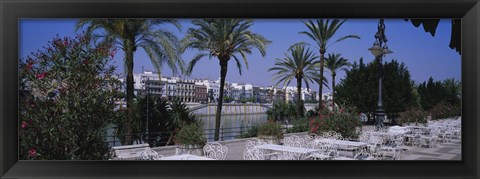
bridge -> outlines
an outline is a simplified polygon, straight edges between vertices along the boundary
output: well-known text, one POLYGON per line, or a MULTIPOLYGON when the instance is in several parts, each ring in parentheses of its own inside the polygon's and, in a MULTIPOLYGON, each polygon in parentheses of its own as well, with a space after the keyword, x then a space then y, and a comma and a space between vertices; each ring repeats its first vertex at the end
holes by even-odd
MULTIPOLYGON (((264 114, 268 111, 267 110, 272 108, 272 104, 270 103, 224 103, 222 106, 222 114, 264 114)), ((190 103, 186 105, 190 108, 190 110, 196 115, 214 115, 216 114, 217 104, 214 103, 206 104, 190 103)), ((315 108, 316 104, 306 104, 304 105, 307 111, 309 110, 313 110, 315 108)))

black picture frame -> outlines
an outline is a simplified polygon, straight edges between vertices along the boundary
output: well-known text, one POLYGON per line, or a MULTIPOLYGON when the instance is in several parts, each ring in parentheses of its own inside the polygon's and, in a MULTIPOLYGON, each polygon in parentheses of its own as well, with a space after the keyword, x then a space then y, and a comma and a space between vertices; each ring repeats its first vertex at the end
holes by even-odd
POLYGON ((479 108, 480 96, 479 81, 480 5, 477 0, 340 0, 335 1, 325 0, 183 0, 144 0, 140 1, 130 0, 123 1, 93 0, 40 0, 36 1, 26 0, 0 0, 1 35, 0 66, 0 177, 7 178, 144 178, 288 178, 480 178, 479 163, 479 108), (18 104, 17 66, 18 62, 18 18, 108 18, 121 18, 158 17, 181 18, 222 17, 257 18, 313 18, 317 17, 370 18, 462 18, 462 113, 462 161, 375 161, 369 162, 343 161, 321 162, 287 161, 216 161, 212 162, 194 161, 188 162, 180 161, 163 162, 141 161, 18 161, 18 124, 17 120, 18 104))

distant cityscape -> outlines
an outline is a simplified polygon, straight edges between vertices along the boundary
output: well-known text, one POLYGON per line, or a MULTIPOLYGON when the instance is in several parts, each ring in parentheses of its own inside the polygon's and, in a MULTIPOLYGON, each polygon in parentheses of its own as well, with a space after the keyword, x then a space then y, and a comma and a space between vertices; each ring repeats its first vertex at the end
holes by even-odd
MULTIPOLYGON (((158 73, 150 71, 143 71, 143 73, 134 74, 134 91, 135 95, 154 95, 169 100, 177 100, 190 103, 214 103, 218 102, 220 91, 220 79, 215 81, 206 79, 187 79, 179 77, 171 77, 159 75, 158 73)), ((227 82, 226 80, 224 90, 224 102, 231 103, 243 103, 247 102, 256 103, 270 103, 276 100, 289 101, 295 101, 297 98, 297 87, 295 86, 278 87, 270 86, 258 86, 247 83, 227 82)), ((308 102, 315 103, 319 98, 317 92, 312 89, 302 88, 301 91, 301 99, 308 103, 308 102)), ((323 100, 331 100, 331 93, 325 93, 321 95, 323 100)), ((125 79, 119 78, 124 83, 125 79)))

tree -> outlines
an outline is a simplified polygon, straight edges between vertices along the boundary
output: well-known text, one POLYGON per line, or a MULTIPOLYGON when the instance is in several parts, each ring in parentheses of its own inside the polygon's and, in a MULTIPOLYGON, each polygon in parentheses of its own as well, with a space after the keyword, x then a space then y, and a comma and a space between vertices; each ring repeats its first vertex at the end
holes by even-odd
POLYGON ((104 33, 99 36, 103 38, 105 43, 116 45, 125 52, 124 63, 127 76, 126 82, 128 118, 125 125, 126 129, 126 144, 131 144, 132 142, 131 138, 132 132, 131 128, 133 116, 134 81, 133 80, 134 54, 138 48, 142 48, 146 52, 155 68, 160 74, 163 63, 167 63, 174 73, 176 73, 178 68, 183 69, 183 62, 181 59, 179 51, 180 45, 176 36, 168 31, 157 27, 167 24, 171 24, 180 29, 180 25, 175 20, 163 19, 81 19, 76 25, 77 30, 88 25, 86 33, 93 34, 95 30, 103 29, 104 33))
POLYGON ((443 81, 435 81, 431 76, 428 81, 422 83, 417 86, 417 90, 421 98, 421 103, 424 110, 429 110, 436 105, 443 102, 447 103, 453 106, 460 106, 461 100, 461 83, 452 79, 447 79, 443 81))
POLYGON ((224 93, 224 89, 229 60, 233 58, 235 61, 240 74, 242 68, 240 60, 236 55, 241 55, 247 69, 248 69, 248 64, 246 55, 252 53, 252 48, 258 49, 262 56, 266 56, 266 44, 272 43, 261 35, 252 32, 248 29, 253 25, 253 20, 220 18, 222 19, 196 19, 191 22, 196 28, 189 28, 186 36, 182 41, 183 50, 190 48, 198 50, 202 52, 198 54, 189 62, 187 74, 191 74, 196 63, 204 57, 215 57, 219 60, 220 70, 220 92, 217 107, 216 115, 214 140, 218 142, 220 129, 221 115, 224 93))
POLYGON ((328 54, 328 56, 325 61, 325 67, 330 70, 332 78, 332 108, 334 108, 335 100, 334 102, 335 90, 335 81, 336 73, 338 70, 342 70, 346 71, 347 69, 347 67, 351 66, 351 64, 339 54, 331 53, 332 54, 328 54))
POLYGON ((56 37, 43 48, 25 59, 19 59, 19 80, 20 84, 19 109, 19 159, 24 160, 32 159, 37 160, 102 160, 104 155, 109 150, 104 140, 108 126, 117 116, 115 100, 121 84, 113 75, 115 67, 108 65, 115 54, 110 46, 96 43, 89 35, 78 35, 75 39, 67 37, 63 38, 56 37))
POLYGON ((276 71, 274 75, 274 80, 278 80, 276 86, 283 81, 283 86, 288 86, 295 77, 297 84, 297 111, 296 116, 297 118, 303 116, 302 107, 301 95, 302 79, 309 89, 309 82, 312 84, 314 75, 315 60, 317 57, 309 48, 305 48, 305 45, 296 44, 289 49, 290 54, 285 53, 285 57, 275 59, 275 66, 269 69, 269 71, 276 71))
MULTIPOLYGON (((323 77, 324 63, 324 55, 326 52, 328 47, 335 43, 349 38, 353 38, 360 39, 359 35, 349 35, 339 38, 335 41, 329 45, 328 43, 333 37, 337 31, 346 20, 334 19, 331 23, 329 19, 319 19, 315 21, 311 20, 303 23, 308 27, 309 31, 303 31, 298 33, 306 35, 314 41, 319 49, 320 57, 320 72, 318 81, 323 82, 324 76, 323 77)), ((321 96, 323 91, 323 84, 319 84, 319 96, 321 96)), ((319 108, 321 109, 323 100, 319 100, 319 108)))
MULTIPOLYGON (((337 100, 342 103, 356 106, 358 111, 356 112, 364 112, 370 114, 374 114, 375 109, 377 108, 378 92, 377 74, 378 70, 378 60, 365 65, 362 58, 358 65, 355 61, 351 69, 346 71, 346 77, 340 81, 339 85, 335 87, 337 100)), ((384 109, 387 114, 392 117, 397 116, 399 112, 403 112, 418 100, 412 91, 413 82, 410 78, 410 74, 404 63, 399 63, 395 60, 388 62, 384 62, 384 69, 383 92, 383 99, 384 109)))

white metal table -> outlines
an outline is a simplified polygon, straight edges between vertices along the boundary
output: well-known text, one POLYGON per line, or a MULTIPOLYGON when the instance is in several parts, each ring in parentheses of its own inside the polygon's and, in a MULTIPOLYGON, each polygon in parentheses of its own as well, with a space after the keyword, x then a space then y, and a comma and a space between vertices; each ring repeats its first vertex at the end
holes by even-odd
POLYGON ((211 158, 200 156, 188 154, 181 154, 183 155, 178 155, 166 157, 161 158, 158 160, 216 160, 211 158))
POLYGON ((288 157, 290 157, 290 159, 294 159, 301 160, 303 159, 309 154, 319 151, 319 149, 313 149, 298 147, 287 146, 283 145, 269 144, 263 144, 265 145, 260 145, 256 146, 257 148, 262 149, 268 150, 275 151, 283 152, 284 156, 284 160, 285 159, 288 157))
POLYGON ((336 144, 340 146, 345 146, 356 147, 360 148, 361 147, 367 146, 367 143, 361 142, 351 141, 341 140, 331 139, 323 138, 321 139, 315 139, 314 141, 317 143, 323 143, 336 144))

